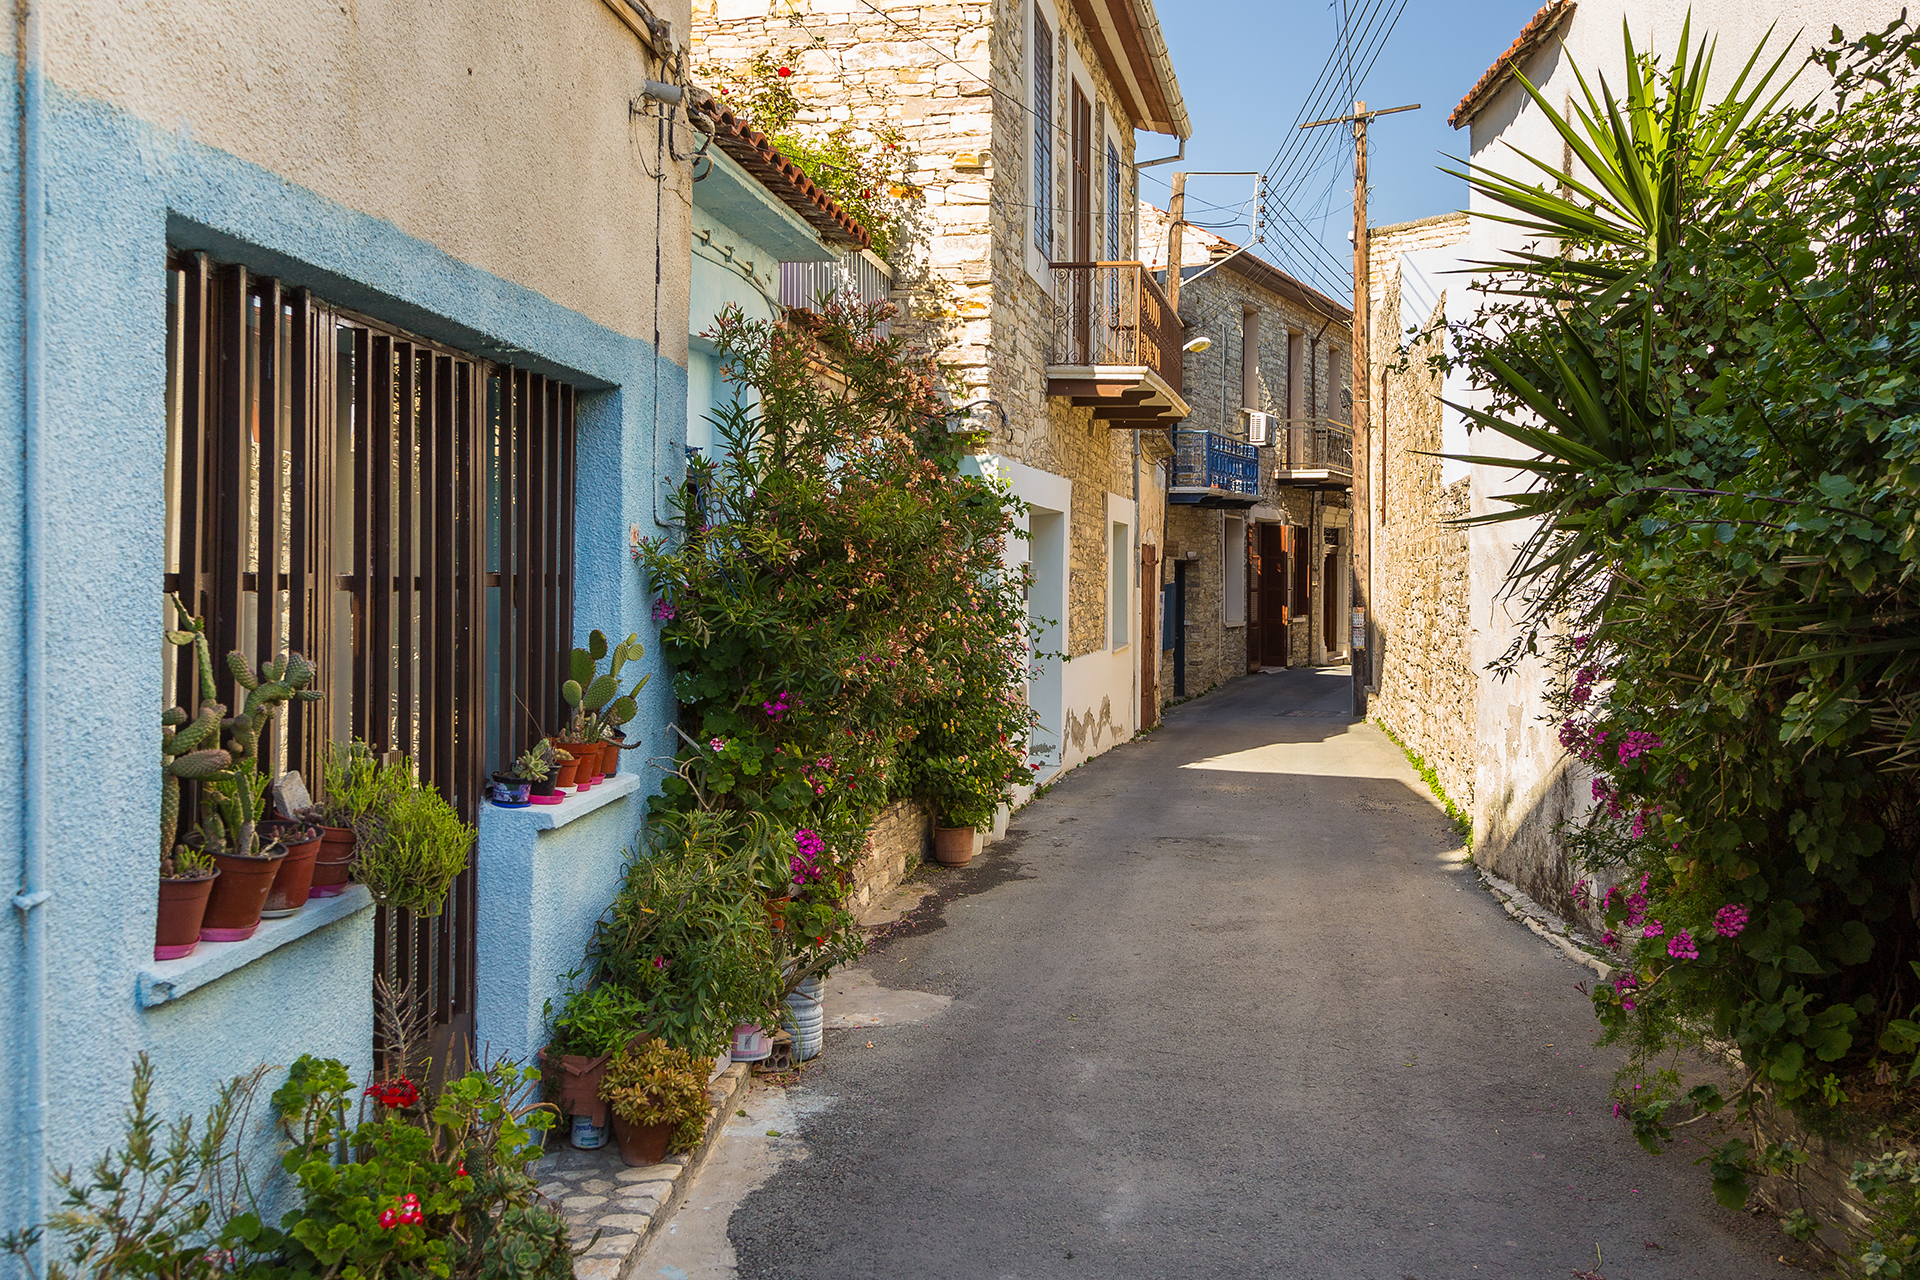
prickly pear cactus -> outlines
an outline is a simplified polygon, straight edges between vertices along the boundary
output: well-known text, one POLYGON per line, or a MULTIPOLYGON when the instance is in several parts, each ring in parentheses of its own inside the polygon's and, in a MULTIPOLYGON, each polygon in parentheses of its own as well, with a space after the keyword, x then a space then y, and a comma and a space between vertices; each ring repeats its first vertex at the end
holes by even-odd
POLYGON ((619 675, 625 665, 644 656, 644 647, 634 633, 610 649, 605 635, 597 629, 590 633, 588 647, 572 649, 569 661, 569 679, 562 684, 562 697, 573 711, 568 732, 575 740, 598 741, 611 735, 607 732, 628 722, 637 712, 636 696, 651 677, 643 675, 625 695, 620 692, 619 675), (601 674, 598 663, 610 656, 610 670, 601 674))

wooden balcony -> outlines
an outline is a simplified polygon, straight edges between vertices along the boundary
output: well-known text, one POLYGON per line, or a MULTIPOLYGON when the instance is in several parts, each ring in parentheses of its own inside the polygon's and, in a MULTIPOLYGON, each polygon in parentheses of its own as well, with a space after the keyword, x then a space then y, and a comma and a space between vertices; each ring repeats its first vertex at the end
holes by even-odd
POLYGON ((1311 489, 1352 488, 1353 440, 1351 429, 1345 424, 1323 419, 1309 424, 1288 425, 1273 442, 1276 461, 1275 480, 1278 484, 1311 489))
POLYGON ((1052 263, 1053 313, 1051 343, 1046 370, 1048 395, 1067 397, 1077 406, 1093 408, 1095 418, 1114 428, 1164 426, 1186 417, 1190 411, 1181 394, 1184 327, 1145 265, 1139 262, 1052 263))

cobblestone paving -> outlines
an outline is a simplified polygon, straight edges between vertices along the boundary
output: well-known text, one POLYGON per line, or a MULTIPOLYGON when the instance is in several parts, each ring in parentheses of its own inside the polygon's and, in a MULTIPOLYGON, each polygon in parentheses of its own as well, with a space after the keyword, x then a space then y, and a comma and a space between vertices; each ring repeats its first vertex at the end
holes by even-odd
POLYGON ((575 1262, 578 1280, 616 1280, 645 1241, 654 1223, 666 1218, 664 1210, 677 1203, 746 1080, 748 1067, 735 1063, 709 1084, 710 1107, 706 1138, 694 1152, 671 1155, 660 1164, 636 1168, 626 1167, 611 1136, 605 1146, 593 1151, 578 1151, 557 1136, 557 1147, 535 1165, 540 1192, 554 1200, 568 1221, 576 1248, 586 1246, 586 1254, 575 1262))

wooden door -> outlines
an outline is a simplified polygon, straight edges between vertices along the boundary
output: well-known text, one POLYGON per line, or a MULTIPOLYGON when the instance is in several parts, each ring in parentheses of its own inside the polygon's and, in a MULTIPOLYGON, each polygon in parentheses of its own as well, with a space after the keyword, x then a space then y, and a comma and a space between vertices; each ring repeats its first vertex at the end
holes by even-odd
POLYGON ((1141 547, 1140 592, 1141 609, 1139 654, 1141 701, 1138 726, 1144 730, 1157 723, 1158 703, 1157 681, 1161 650, 1156 632, 1156 623, 1162 597, 1158 587, 1158 567, 1157 550, 1151 543, 1141 547))
POLYGON ((1292 559, 1289 532, 1285 526, 1263 523, 1260 527, 1261 544, 1260 593, 1261 619, 1261 666, 1286 667, 1290 656, 1290 629, 1291 613, 1288 596, 1288 569, 1292 559))
POLYGON ((1071 90, 1070 144, 1072 169, 1071 182, 1071 251, 1074 262, 1087 262, 1093 260, 1091 206, 1093 185, 1092 166, 1092 115, 1090 102, 1076 81, 1071 90))
POLYGON ((1325 648, 1329 654, 1337 650, 1336 637, 1338 620, 1336 606, 1340 594, 1337 576, 1338 556, 1337 550, 1329 550, 1324 557, 1323 586, 1323 608, 1325 648))
POLYGON ((1258 671, 1262 665, 1261 570, 1262 561, 1259 536, 1260 524, 1249 521, 1246 530, 1246 547, 1247 569, 1245 577, 1247 597, 1245 614, 1247 637, 1247 668, 1249 672, 1258 671))

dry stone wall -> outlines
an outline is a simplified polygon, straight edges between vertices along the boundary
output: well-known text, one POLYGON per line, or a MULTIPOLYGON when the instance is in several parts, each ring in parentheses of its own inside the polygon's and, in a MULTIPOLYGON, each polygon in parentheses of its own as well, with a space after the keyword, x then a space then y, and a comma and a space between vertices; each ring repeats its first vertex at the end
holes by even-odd
POLYGON ((857 916, 901 882, 932 855, 932 825, 929 811, 916 800, 906 799, 887 804, 868 831, 866 849, 853 865, 853 883, 847 895, 847 907, 857 916))
POLYGON ((1373 353, 1375 445, 1381 450, 1383 483, 1375 489, 1374 552, 1374 609, 1381 663, 1372 712, 1433 768, 1446 794, 1468 812, 1473 804, 1476 677, 1470 661, 1470 602, 1466 531, 1447 522, 1468 515, 1468 480, 1443 486, 1440 459, 1429 455, 1441 449, 1440 371, 1430 363, 1440 353, 1439 308, 1428 319, 1421 338, 1403 352, 1398 337, 1400 329, 1399 257, 1404 252, 1458 243, 1466 237, 1466 215, 1451 215, 1371 232, 1371 279, 1375 285, 1373 353))

